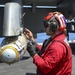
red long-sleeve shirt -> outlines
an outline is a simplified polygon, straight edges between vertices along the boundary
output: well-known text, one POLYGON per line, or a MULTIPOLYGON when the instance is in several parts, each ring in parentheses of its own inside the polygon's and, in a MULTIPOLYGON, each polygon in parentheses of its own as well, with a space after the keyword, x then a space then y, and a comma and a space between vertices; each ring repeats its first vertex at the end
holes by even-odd
MULTIPOLYGON (((64 34, 60 34, 54 38, 48 45, 45 49, 45 50, 41 56, 37 55, 36 54, 33 58, 33 61, 37 67, 37 75, 71 75, 72 69, 72 54, 71 49, 69 45, 65 39, 66 38, 64 34), (65 43, 66 47, 64 46, 65 45, 60 42, 57 41, 63 41, 65 43), (55 40, 54 42, 52 41, 55 40)), ((40 46, 39 47, 38 45, 39 49, 41 49, 40 46)))

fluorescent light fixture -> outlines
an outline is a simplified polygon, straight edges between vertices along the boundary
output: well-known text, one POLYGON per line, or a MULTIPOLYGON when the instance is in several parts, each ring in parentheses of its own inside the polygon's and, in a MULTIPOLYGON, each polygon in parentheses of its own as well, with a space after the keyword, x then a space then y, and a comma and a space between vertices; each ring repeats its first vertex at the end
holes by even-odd
POLYGON ((0 7, 4 7, 6 5, 0 5, 0 7))
POLYGON ((35 6, 38 8, 58 8, 55 6, 35 6))
POLYGON ((32 8, 32 6, 23 5, 23 8, 32 8))
MULTIPOLYGON (((57 6, 36 6, 36 8, 57 8, 57 6)), ((32 8, 32 6, 28 5, 30 6, 26 5, 21 6, 24 8, 32 8)), ((0 5, 0 7, 5 7, 5 5, 0 5)))

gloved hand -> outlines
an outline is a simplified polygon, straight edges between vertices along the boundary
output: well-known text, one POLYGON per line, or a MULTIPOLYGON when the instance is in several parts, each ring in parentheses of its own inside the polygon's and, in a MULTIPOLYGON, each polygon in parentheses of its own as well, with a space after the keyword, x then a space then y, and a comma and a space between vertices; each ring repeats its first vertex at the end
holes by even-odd
POLYGON ((36 53, 37 55, 36 48, 36 43, 34 42, 28 42, 27 47, 27 51, 29 52, 30 56, 32 56, 33 57, 36 53))

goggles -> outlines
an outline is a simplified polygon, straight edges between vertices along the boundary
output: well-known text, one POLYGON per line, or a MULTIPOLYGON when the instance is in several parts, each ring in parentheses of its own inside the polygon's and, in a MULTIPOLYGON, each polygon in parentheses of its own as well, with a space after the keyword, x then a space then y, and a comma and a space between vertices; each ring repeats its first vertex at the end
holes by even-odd
POLYGON ((43 22, 44 24, 44 28, 47 28, 49 26, 48 22, 44 20, 43 22))

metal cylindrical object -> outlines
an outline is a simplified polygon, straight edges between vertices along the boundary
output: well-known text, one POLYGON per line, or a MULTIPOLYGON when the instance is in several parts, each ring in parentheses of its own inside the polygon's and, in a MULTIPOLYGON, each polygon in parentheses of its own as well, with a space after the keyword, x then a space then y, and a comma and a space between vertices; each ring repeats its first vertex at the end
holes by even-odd
POLYGON ((6 63, 10 65, 11 64, 16 63, 14 62, 18 61, 23 58, 24 53, 25 54, 27 47, 27 40, 24 34, 19 35, 21 36, 16 37, 12 38, 14 37, 8 37, 3 40, 1 44, 0 55, 1 60, 6 63))
POLYGON ((4 15, 3 28, 3 36, 15 36, 20 34, 20 29, 21 15, 21 8, 20 4, 13 2, 9 2, 11 3, 6 3, 5 6, 4 11, 4 15))

